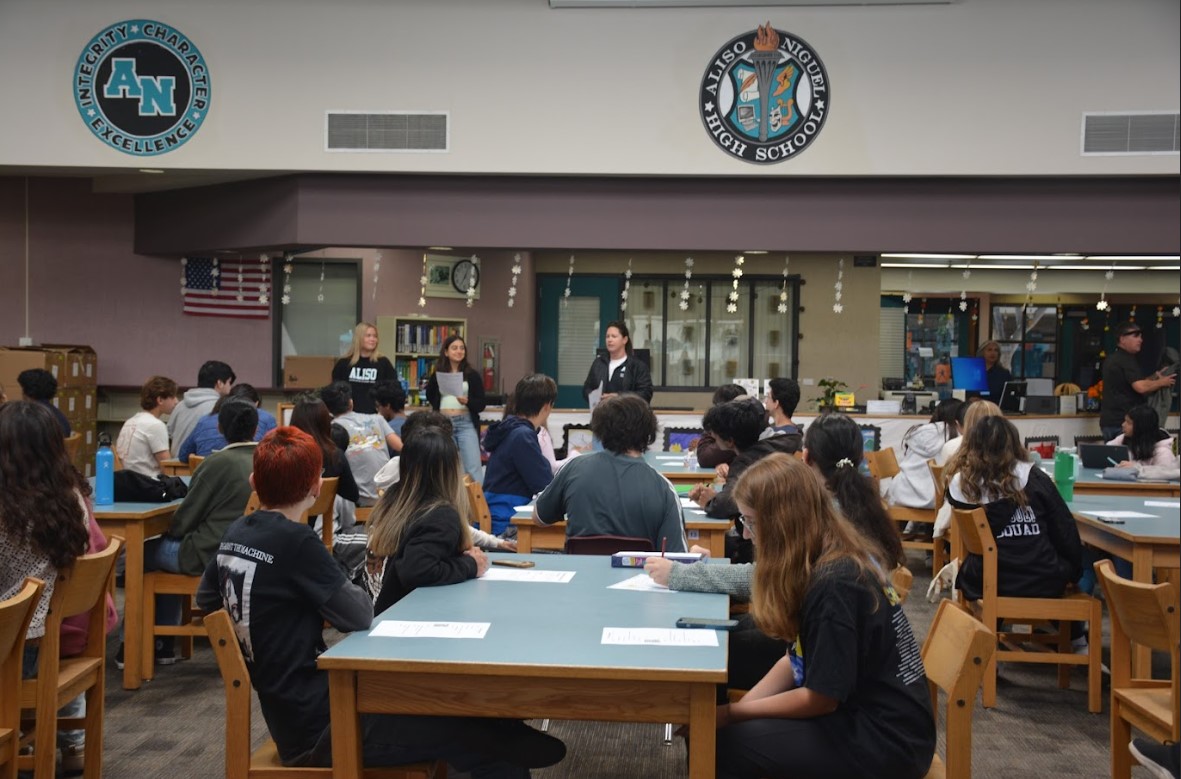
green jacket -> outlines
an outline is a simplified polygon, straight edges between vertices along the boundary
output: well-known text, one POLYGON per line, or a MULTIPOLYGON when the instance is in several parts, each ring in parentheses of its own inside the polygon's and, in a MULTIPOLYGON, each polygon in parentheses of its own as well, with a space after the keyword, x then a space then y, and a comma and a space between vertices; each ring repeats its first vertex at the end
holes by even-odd
POLYGON ((231 445, 208 456, 191 478, 188 494, 176 511, 167 535, 180 540, 179 561, 180 572, 189 575, 201 575, 216 551, 224 533, 231 523, 242 515, 252 492, 249 481, 256 444, 251 441, 231 445))

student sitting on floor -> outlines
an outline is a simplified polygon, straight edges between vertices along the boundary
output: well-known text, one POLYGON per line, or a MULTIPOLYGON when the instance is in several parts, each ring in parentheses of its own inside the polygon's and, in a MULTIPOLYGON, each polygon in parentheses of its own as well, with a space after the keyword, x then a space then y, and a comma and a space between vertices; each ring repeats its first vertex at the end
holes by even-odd
POLYGON ((512 412, 489 429, 484 442, 490 456, 486 467, 483 488, 492 518, 492 532, 500 536, 510 529, 515 537, 515 528, 510 523, 516 506, 527 504, 553 480, 554 470, 542 452, 538 440, 537 431, 546 425, 557 396, 557 386, 553 379, 543 374, 532 374, 519 380, 509 401, 512 412))
POLYGON ((649 539, 653 549, 680 552, 687 550, 679 500, 671 483, 644 460, 643 453, 656 440, 657 420, 647 401, 638 395, 626 394, 605 399, 594 408, 591 420, 592 433, 602 442, 604 450, 580 456, 563 467, 537 499, 533 516, 535 523, 545 526, 567 518, 566 536, 617 535, 649 539))
POLYGON ((918 779, 928 771, 935 750, 936 732, 928 686, 918 646, 883 566, 874 558, 879 549, 860 536, 836 511, 830 494, 815 471, 790 456, 774 453, 749 467, 735 486, 735 498, 746 521, 744 530, 759 548, 751 611, 760 630, 788 642, 790 650, 740 701, 718 707, 716 775, 723 778, 788 777, 826 777, 830 779, 859 779, 866 776, 918 779))
MULTIPOLYGON (((341 631, 368 630, 374 615, 369 595, 348 580, 316 534, 302 520, 303 513, 314 503, 320 489, 321 449, 309 435, 286 425, 270 432, 256 448, 250 481, 261 502, 260 510, 236 520, 224 534, 218 553, 205 570, 197 595, 198 606, 209 611, 225 607, 232 617, 268 729, 275 742, 281 762, 288 766, 331 766, 330 704, 327 674, 316 667, 316 658, 324 649, 324 621, 341 631)), ((387 766, 443 758, 457 770, 487 779, 519 779, 529 776, 529 768, 551 765, 565 757, 563 742, 533 730, 520 721, 490 718, 426 717, 366 714, 361 717, 364 766, 387 766)))

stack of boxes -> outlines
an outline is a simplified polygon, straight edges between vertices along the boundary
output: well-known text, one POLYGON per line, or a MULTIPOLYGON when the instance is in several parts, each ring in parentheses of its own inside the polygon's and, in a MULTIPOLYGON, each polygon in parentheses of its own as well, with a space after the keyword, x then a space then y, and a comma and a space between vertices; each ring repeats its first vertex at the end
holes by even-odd
POLYGON ((44 344, 39 347, 16 347, 0 348, 0 382, 10 399, 19 399, 21 394, 17 378, 22 371, 32 368, 41 368, 50 372, 58 382, 58 391, 54 403, 65 415, 74 431, 81 435, 81 442, 75 464, 86 476, 93 476, 97 441, 97 399, 96 395, 97 355, 90 346, 51 344, 44 344))

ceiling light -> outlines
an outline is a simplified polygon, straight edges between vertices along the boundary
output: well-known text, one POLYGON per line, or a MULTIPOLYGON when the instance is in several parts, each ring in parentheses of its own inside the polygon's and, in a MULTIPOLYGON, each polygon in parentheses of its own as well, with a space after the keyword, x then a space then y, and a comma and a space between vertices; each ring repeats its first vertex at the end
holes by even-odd
POLYGON ((1090 261, 1106 262, 1115 261, 1135 261, 1158 260, 1181 260, 1181 256, 1175 255, 1088 255, 1084 259, 1090 261))
POLYGON ((945 269, 949 266, 944 263, 881 263, 881 268, 932 268, 945 269))
POLYGON ((763 255, 768 254, 768 250, 742 250, 742 254, 759 255, 763 255))
POLYGON ((957 259, 974 259, 977 255, 969 254, 945 254, 923 253, 884 253, 880 255, 882 258, 913 259, 946 259, 950 260, 957 259))
MULTIPOLYGON (((1091 271, 1103 271, 1109 269, 1099 265, 1051 265, 1042 267, 1054 270, 1091 271)), ((1124 271, 1141 270, 1146 270, 1145 266, 1122 266, 1118 269, 1124 271)))
POLYGON ((1157 271, 1172 271, 1174 272, 1181 271, 1181 266, 1175 266, 1149 266, 1147 269, 1157 271))
POLYGON ((426 248, 431 251, 453 251, 452 247, 442 246, 430 246, 426 248))
POLYGON ((972 265, 964 264, 952 264, 950 268, 969 268, 973 270, 1033 270, 1033 265, 989 264, 972 265))
POLYGON ((1037 260, 1074 259, 1081 260, 1083 255, 1075 254, 1031 254, 1027 255, 1009 254, 996 254, 992 255, 979 255, 978 259, 986 260, 990 259, 995 260, 1037 260))
POLYGON ((166 172, 162 169, 142 168, 138 171, 145 174, 162 174, 166 172))

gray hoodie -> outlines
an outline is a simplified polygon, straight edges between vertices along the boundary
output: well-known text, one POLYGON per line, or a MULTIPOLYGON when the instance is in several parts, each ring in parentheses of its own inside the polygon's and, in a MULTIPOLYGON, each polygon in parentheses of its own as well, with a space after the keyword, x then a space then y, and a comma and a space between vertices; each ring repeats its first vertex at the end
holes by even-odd
POLYGON ((220 396, 215 388, 190 388, 170 415, 167 422, 172 456, 176 457, 182 445, 202 417, 209 415, 220 396))

